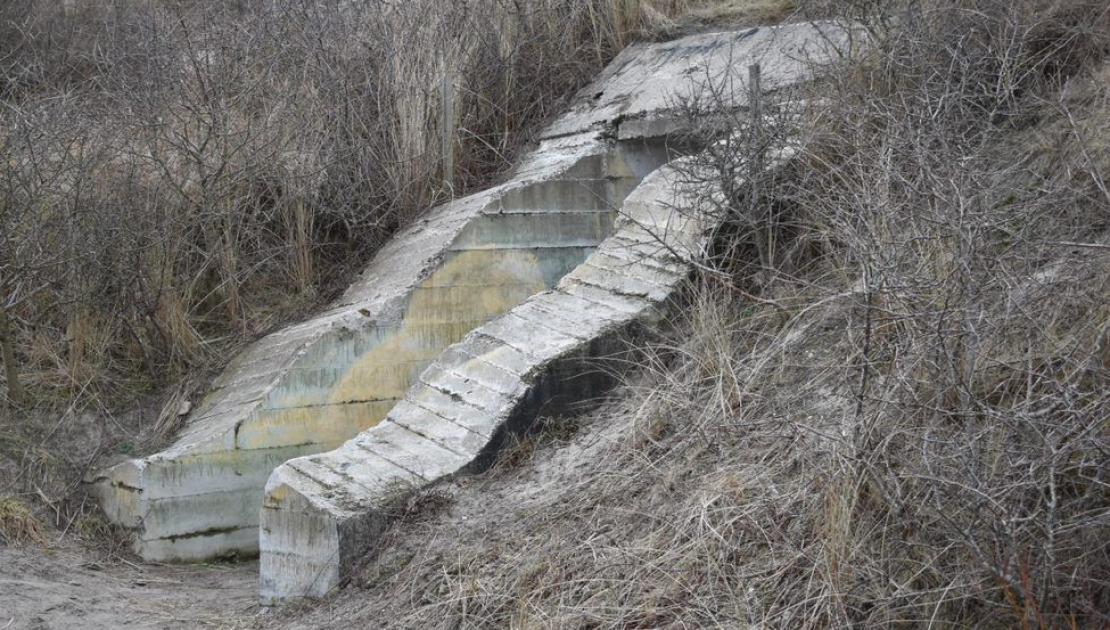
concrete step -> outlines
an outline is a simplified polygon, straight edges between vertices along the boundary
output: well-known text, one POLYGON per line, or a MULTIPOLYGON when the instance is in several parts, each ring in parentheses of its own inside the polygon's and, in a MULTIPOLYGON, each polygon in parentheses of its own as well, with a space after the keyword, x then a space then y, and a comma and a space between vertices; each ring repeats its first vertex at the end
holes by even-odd
POLYGON ((563 211, 568 212, 598 211, 611 212, 621 205, 619 201, 626 197, 639 181, 638 177, 630 175, 619 177, 563 179, 552 181, 543 186, 527 186, 514 189, 499 199, 499 203, 486 211, 490 213, 508 213, 525 210, 563 211))
POLYGON ((452 246, 452 250, 493 250, 505 248, 539 251, 550 247, 594 247, 610 234, 615 213, 605 212, 509 212, 484 214, 471 223, 452 246))

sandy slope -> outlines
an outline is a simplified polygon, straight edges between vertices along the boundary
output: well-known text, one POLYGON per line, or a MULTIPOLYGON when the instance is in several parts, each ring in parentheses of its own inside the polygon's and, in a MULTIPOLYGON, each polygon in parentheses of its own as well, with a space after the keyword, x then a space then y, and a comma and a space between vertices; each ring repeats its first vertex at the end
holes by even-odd
POLYGON ((257 562, 233 564, 176 566, 131 564, 124 562, 105 563, 76 547, 46 550, 0 547, 0 630, 32 629, 169 628, 242 628, 257 612, 257 562))

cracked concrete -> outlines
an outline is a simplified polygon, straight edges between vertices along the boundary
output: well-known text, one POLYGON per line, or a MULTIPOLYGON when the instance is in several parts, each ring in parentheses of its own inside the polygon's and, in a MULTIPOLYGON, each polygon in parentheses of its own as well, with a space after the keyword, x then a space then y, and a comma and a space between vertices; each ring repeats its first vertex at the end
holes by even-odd
POLYGON ((264 601, 321 595, 336 585, 385 525, 388 501, 414 487, 487 465, 508 434, 528 429, 538 413, 551 413, 604 391, 611 383, 596 366, 624 347, 621 340, 657 326, 702 248, 706 228, 670 211, 679 196, 674 168, 657 169, 675 157, 666 142, 685 125, 675 101, 697 85, 697 74, 738 87, 729 93, 739 107, 747 97, 741 83, 748 63, 762 62, 765 88, 779 89, 808 79, 806 57, 818 55, 831 27, 799 24, 737 32, 699 35, 667 43, 633 45, 579 95, 576 105, 546 131, 540 144, 505 184, 436 208, 385 245, 354 285, 322 314, 259 340, 230 363, 169 449, 113 466, 90 481, 110 520, 136 530, 136 550, 148 560, 196 560, 223 555, 260 553, 264 601))
MULTIPOLYGON (((415 488, 488 466, 509 435, 527 431, 538 416, 554 414, 607 390, 620 366, 614 359, 631 339, 655 329, 667 316, 696 259, 703 254, 712 225, 720 220, 705 213, 680 213, 698 197, 683 186, 678 161, 649 174, 624 201, 619 223, 591 255, 550 289, 533 295, 497 318, 491 319, 445 350, 422 374, 381 423, 332 451, 295 459, 277 468, 267 483, 261 518, 261 597, 264 604, 323 596, 337 586, 372 549, 389 522, 391 507, 398 497, 415 488)), ((547 130, 549 140, 594 133, 599 140, 617 138, 616 155, 636 155, 624 140, 665 136, 682 130, 674 99, 693 73, 703 71, 721 81, 738 80, 748 64, 759 60, 767 68, 765 85, 773 90, 808 79, 809 62, 827 38, 818 26, 804 24, 732 33, 701 35, 663 44, 640 45, 627 50, 580 96, 579 104, 547 130)), ((775 168, 791 157, 792 150, 785 146, 767 157, 766 167, 775 168)), ((747 95, 740 89, 729 92, 739 107, 747 95)))

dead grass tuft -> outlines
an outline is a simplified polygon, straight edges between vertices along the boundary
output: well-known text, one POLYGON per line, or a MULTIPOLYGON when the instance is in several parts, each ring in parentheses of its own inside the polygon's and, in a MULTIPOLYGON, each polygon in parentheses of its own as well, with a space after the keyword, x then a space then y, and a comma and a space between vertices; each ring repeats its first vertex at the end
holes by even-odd
POLYGON ((0 544, 22 545, 27 544, 44 545, 46 541, 44 525, 33 514, 27 504, 17 498, 9 496, 0 497, 0 544))
POLYGON ((775 24, 783 21, 796 12, 800 4, 795 0, 719 0, 706 3, 691 11, 691 17, 706 24, 723 26, 736 24, 753 25, 775 24))
POLYGON ((135 532, 109 522, 102 512, 94 509, 90 509, 75 518, 68 532, 81 542, 84 548, 107 560, 114 560, 133 556, 131 549, 135 532))

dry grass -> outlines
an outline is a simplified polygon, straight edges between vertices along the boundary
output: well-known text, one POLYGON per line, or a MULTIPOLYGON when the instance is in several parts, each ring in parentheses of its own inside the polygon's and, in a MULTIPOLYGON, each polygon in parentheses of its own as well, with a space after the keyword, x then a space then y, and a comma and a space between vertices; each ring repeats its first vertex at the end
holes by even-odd
MULTIPOLYGON (((1110 445, 1110 201, 1105 184, 1110 96, 1106 82, 1107 14, 1082 3, 978 2, 974 11, 955 10, 946 3, 915 3, 895 21, 876 3, 851 3, 874 32, 873 48, 856 52, 816 90, 828 100, 784 124, 801 145, 801 157, 789 170, 759 182, 757 200, 743 188, 715 211, 728 213, 716 270, 705 274, 678 319, 673 343, 656 348, 613 404, 588 418, 569 443, 540 440, 509 452, 508 465, 483 478, 446 486, 453 504, 429 522, 396 529, 366 571, 366 590, 349 589, 310 612, 274 621, 297 628, 383 619, 391 627, 465 628, 938 627, 1103 627, 1110 621, 1110 504, 1106 463, 1110 445)), ((706 189, 718 189, 750 160, 757 146, 742 125, 688 174, 706 189)), ((722 139, 716 126, 701 140, 722 139)))
POLYGON ((23 502, 13 497, 3 495, 0 499, 0 545, 45 544, 46 540, 43 525, 33 514, 30 508, 23 502))
POLYGON ((69 494, 97 456, 148 451, 173 436, 183 409, 210 376, 242 345, 332 299, 395 230, 433 205, 491 183, 506 171, 537 129, 623 46, 652 24, 684 11, 683 0, 529 0, 525 2, 322 2, 315 0, 192 2, 14 0, 0 3, 0 351, 0 490, 39 501, 36 486, 50 497, 50 520, 65 526, 87 509, 69 494), (442 147, 451 149, 454 168, 448 173, 442 147), (445 111, 445 83, 455 107, 445 111))
POLYGON ((691 17, 707 24, 773 24, 783 21, 799 8, 799 3, 795 0, 724 0, 705 4, 695 9, 690 12, 691 17))

